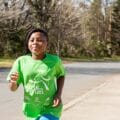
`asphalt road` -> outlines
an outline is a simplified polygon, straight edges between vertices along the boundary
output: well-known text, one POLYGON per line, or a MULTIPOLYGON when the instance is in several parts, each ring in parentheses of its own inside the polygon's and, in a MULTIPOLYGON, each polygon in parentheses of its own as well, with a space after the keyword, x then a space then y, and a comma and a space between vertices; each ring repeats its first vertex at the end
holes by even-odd
MULTIPOLYGON (((115 62, 105 63, 100 62, 102 63, 80 62, 82 63, 75 63, 67 64, 65 65, 66 71, 66 78, 63 93, 63 103, 66 104, 70 102, 72 100, 83 94, 97 86, 103 83, 104 83, 108 76, 115 74, 120 74, 120 62, 116 63, 115 62)), ((3 120, 8 120, 9 117, 9 120, 22 120, 23 118, 22 112, 21 111, 22 107, 23 91, 22 86, 15 92, 11 92, 9 91, 7 83, 5 79, 9 71, 9 69, 0 68, 0 115, 3 120)))
POLYGON ((114 74, 120 74, 120 62, 105 62, 107 63, 99 62, 81 62, 79 63, 75 63, 67 64, 65 65, 66 71, 67 71, 65 84, 63 94, 63 100, 64 104, 66 104, 70 101, 85 93, 90 90, 97 86, 98 86, 106 81, 108 77, 114 74))

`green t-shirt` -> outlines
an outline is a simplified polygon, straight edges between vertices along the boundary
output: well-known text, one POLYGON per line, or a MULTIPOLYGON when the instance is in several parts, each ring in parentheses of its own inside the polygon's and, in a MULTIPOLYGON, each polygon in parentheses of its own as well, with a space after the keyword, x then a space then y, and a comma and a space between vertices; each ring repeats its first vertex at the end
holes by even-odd
POLYGON ((22 56, 17 59, 13 65, 13 66, 7 78, 7 80, 10 80, 10 74, 17 71, 19 73, 19 77, 17 81, 18 86, 19 85, 22 83, 24 87, 24 97, 23 110, 25 115, 32 118, 36 118, 36 117, 41 115, 42 114, 51 114, 57 117, 60 117, 62 108, 62 103, 60 106, 56 107, 52 107, 53 99, 57 89, 57 80, 60 76, 64 76, 65 75, 65 71, 63 66, 59 57, 54 55, 48 54, 46 54, 46 57, 42 60, 36 60, 32 59, 31 55, 29 53, 28 55, 22 56))

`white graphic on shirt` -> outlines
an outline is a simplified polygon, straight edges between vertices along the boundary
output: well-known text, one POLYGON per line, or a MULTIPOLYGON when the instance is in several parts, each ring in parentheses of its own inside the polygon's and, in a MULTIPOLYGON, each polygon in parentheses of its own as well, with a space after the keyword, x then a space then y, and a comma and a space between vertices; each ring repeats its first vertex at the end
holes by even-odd
POLYGON ((50 87, 51 83, 52 85, 54 84, 50 82, 54 82, 56 85, 55 80, 54 73, 52 68, 47 68, 49 67, 45 65, 41 65, 40 67, 28 76, 28 78, 32 78, 30 79, 29 79, 27 84, 25 86, 25 91, 26 93, 25 100, 35 102, 37 104, 38 102, 38 104, 42 102, 44 102, 45 105, 48 105, 51 101, 52 100, 51 95, 49 96, 45 96, 51 94, 53 94, 49 91, 52 90, 52 87, 50 87))
POLYGON ((42 76, 39 74, 37 74, 34 79, 34 81, 40 81, 38 82, 43 84, 45 89, 48 91, 49 91, 49 86, 48 88, 47 82, 51 81, 50 80, 50 76, 42 76))
MULTIPOLYGON (((26 86, 25 88, 27 93, 28 92, 32 97, 34 94, 44 94, 44 90, 47 91, 49 91, 50 90, 48 85, 50 84, 48 83, 51 79, 52 72, 50 68, 48 70, 48 67, 44 66, 40 66, 40 67, 37 72, 37 74, 33 79, 29 80, 29 81, 26 86), (42 85, 42 89, 41 87, 42 85)), ((53 78, 54 80, 54 77, 53 78)))
POLYGON ((44 94, 43 88, 40 88, 39 86, 40 82, 39 81, 29 80, 29 83, 25 86, 26 92, 27 92, 32 96, 35 94, 44 94))

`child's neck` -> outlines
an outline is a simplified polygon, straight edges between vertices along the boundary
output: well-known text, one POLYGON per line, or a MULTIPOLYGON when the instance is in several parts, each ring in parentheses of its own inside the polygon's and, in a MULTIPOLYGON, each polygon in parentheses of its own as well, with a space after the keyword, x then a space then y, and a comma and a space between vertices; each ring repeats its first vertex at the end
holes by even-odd
POLYGON ((41 60, 45 58, 45 53, 43 54, 38 55, 32 54, 32 58, 36 60, 41 60))

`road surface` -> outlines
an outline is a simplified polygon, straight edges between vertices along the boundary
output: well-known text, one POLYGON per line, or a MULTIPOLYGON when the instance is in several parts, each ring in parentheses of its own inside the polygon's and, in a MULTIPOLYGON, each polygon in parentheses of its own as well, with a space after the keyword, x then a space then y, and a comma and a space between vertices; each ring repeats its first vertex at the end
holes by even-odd
MULTIPOLYGON (((80 63, 75 63, 65 64, 66 71, 66 79, 63 92, 63 103, 66 104, 73 100, 79 96, 83 95, 83 94, 101 84, 104 83, 108 76, 115 74, 119 74, 120 72, 120 63, 111 62, 109 63, 98 63, 86 62, 82 62, 80 63)), ((11 92, 9 91, 7 83, 5 79, 9 71, 9 69, 0 68, 0 111, 1 115, 0 115, 3 120, 8 120, 9 117, 9 120, 21 120, 23 119, 23 115, 21 111, 22 107, 23 91, 22 86, 15 92, 11 92)))

